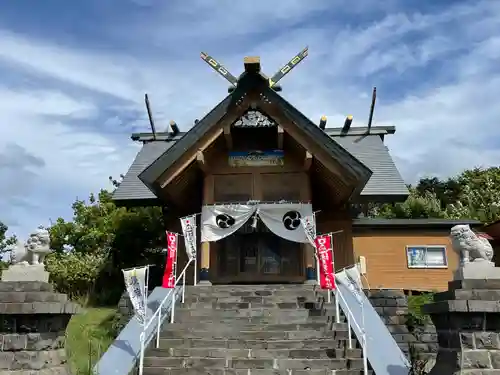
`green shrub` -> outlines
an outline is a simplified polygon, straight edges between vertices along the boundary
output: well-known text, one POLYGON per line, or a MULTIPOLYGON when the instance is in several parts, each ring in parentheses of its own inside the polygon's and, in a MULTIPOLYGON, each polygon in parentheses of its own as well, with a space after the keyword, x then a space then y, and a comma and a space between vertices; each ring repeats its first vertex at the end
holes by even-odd
POLYGON ((417 295, 408 296, 408 305, 407 326, 413 329, 417 327, 426 325, 426 324, 430 323, 430 317, 426 314, 422 312, 422 306, 428 303, 433 303, 434 293, 430 292, 428 293, 424 293, 417 295))
POLYGON ((73 252, 60 254, 50 254, 46 260, 46 269, 50 274, 51 280, 58 292, 65 293, 73 300, 79 300, 82 304, 86 305, 90 296, 94 293, 96 282, 107 260, 104 255, 74 253, 73 252))

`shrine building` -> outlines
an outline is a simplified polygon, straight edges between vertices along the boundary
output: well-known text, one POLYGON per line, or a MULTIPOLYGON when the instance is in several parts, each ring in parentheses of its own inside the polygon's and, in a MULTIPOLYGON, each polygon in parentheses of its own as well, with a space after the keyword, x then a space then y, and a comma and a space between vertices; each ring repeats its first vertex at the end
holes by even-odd
MULTIPOLYGON (((307 242, 300 219, 315 213, 317 234, 333 232, 335 265, 336 270, 358 263, 371 288, 422 290, 444 290, 459 262, 458 256, 453 251, 448 237, 450 228, 458 223, 479 226, 480 222, 425 219, 382 219, 365 217, 369 203, 394 203, 404 201, 409 192, 384 142, 386 137, 394 136, 395 126, 371 126, 375 96, 374 94, 368 127, 353 127, 350 115, 340 127, 326 127, 327 120, 324 116, 316 122, 308 118, 279 94, 281 87, 276 83, 308 54, 305 49, 270 79, 262 72, 259 58, 245 58, 243 74, 236 78, 210 56, 202 53, 202 58, 231 83, 229 94, 214 108, 192 126, 183 124, 189 131, 182 133, 173 121, 170 132, 156 132, 148 104, 152 131, 133 134, 132 140, 143 144, 112 198, 120 206, 163 206, 167 230, 181 232, 179 218, 198 212, 198 279, 201 284, 296 283, 315 283, 316 263, 313 247, 307 242)), ((188 258, 180 241, 178 269, 182 269, 188 258)))

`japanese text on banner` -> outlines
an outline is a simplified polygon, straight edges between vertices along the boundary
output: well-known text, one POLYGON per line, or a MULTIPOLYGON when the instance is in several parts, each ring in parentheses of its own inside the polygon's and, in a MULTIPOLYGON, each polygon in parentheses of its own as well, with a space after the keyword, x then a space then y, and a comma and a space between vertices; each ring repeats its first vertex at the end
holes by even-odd
POLYGON ((319 260, 320 286, 321 288, 331 290, 335 289, 335 278, 334 274, 333 253, 333 239, 331 234, 317 236, 315 240, 317 252, 319 260))
POLYGON ((166 231, 167 243, 167 250, 165 271, 164 271, 162 287, 165 288, 174 288, 175 281, 176 275, 177 257, 178 241, 178 234, 176 233, 166 231))
POLYGON ((185 243, 185 249, 189 259, 195 259, 197 251, 196 246, 197 239, 196 238, 196 214, 191 216, 185 217, 180 219, 185 243))

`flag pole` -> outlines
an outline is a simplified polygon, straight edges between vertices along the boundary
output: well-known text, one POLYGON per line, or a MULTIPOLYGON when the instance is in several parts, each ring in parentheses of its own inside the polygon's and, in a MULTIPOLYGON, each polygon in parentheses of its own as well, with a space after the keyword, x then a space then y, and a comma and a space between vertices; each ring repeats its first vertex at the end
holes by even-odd
MULTIPOLYGON (((320 283, 320 265, 319 258, 315 242, 313 247, 316 263, 316 278, 317 284, 319 287, 320 283)), ((313 211, 314 230, 314 234, 316 239, 317 234, 316 219, 316 212, 320 212, 321 211, 316 211, 314 213, 313 211)))
MULTIPOLYGON (((198 242, 196 239, 195 243, 195 247, 196 251, 194 255, 194 270, 193 274, 194 276, 193 285, 196 286, 197 284, 197 276, 198 258, 198 246, 197 242, 198 242)), ((195 229, 194 233, 197 233, 197 227, 195 223, 195 229)))
MULTIPOLYGON (((332 272, 335 273, 335 269, 334 254, 333 248, 334 248, 333 238, 333 234, 331 233, 327 234, 330 238, 331 257, 332 265, 332 272)), ((328 297, 327 302, 330 303, 331 303, 331 298, 332 292, 330 289, 328 292, 328 297)), ((335 283, 334 279, 333 282, 335 283)))
POLYGON ((149 284, 149 277, 150 265, 146 265, 145 277, 144 294, 144 305, 145 313, 143 327, 143 332, 145 332, 145 329, 147 321, 147 314, 148 310, 147 305, 148 294, 149 284))

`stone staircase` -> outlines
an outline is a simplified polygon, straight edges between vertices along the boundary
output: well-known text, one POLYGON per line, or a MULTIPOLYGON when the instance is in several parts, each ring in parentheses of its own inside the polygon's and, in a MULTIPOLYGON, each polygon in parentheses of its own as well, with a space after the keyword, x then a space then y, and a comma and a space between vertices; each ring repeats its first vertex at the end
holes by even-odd
POLYGON ((348 349, 348 331, 346 323, 335 323, 335 304, 326 304, 324 293, 315 291, 312 286, 296 285, 253 285, 240 286, 187 287, 184 305, 177 303, 174 324, 165 323, 162 328, 159 348, 155 348, 155 339, 145 353, 144 375, 272 375, 324 375, 328 374, 345 375, 363 375, 362 351, 353 337, 353 349, 348 349))

